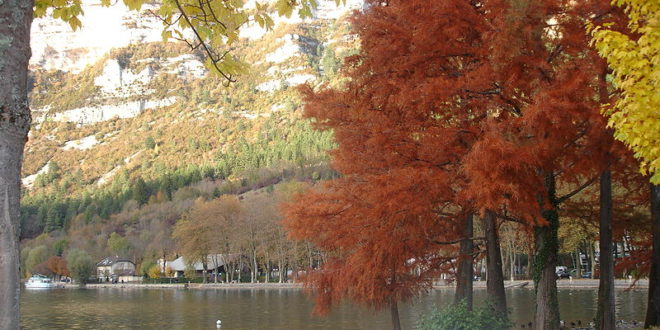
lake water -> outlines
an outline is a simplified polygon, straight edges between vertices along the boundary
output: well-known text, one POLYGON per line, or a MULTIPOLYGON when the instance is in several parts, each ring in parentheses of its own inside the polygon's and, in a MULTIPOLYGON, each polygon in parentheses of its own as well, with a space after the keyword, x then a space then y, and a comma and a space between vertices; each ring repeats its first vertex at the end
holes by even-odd
MULTIPOLYGON (((299 289, 221 289, 199 290, 167 289, 132 289, 101 288, 97 289, 81 289, 23 290, 21 299, 22 317, 22 327, 26 329, 215 329, 216 320, 221 319, 224 329, 391 329, 390 318, 388 311, 378 312, 348 304, 337 306, 327 317, 317 317, 310 315, 314 302, 299 289)), ((569 321, 581 320, 587 323, 595 313, 597 290, 587 289, 559 289, 559 299, 562 319, 569 321)), ((403 329, 413 329, 421 314, 432 308, 435 304, 445 305, 453 300, 453 290, 449 289, 435 290, 411 303, 399 305, 403 329)), ((617 318, 629 320, 643 320, 647 297, 646 290, 616 290, 617 318)), ((523 288, 507 289, 507 301, 512 311, 512 318, 517 325, 528 322, 533 319, 534 299, 534 290, 523 288)), ((486 299, 485 289, 475 289, 475 303, 486 299)))

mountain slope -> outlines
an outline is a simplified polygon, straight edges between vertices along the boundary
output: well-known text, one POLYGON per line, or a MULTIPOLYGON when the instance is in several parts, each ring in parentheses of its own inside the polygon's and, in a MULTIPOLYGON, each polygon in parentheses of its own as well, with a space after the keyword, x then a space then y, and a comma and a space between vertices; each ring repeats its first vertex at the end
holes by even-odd
POLYGON ((136 44, 132 36, 122 40, 127 44, 96 57, 104 48, 81 49, 76 41, 68 48, 59 44, 57 34, 49 34, 51 50, 38 51, 32 64, 32 81, 31 104, 35 123, 26 147, 23 171, 23 237, 27 238, 67 227, 74 218, 84 215, 85 222, 103 221, 122 208, 128 200, 137 200, 143 204, 160 193, 171 199, 175 191, 205 179, 220 187, 225 181, 246 185, 266 179, 276 172, 281 176, 290 168, 308 169, 326 161, 325 151, 333 146, 331 133, 314 131, 308 122, 300 118, 300 102, 293 87, 303 83, 318 84, 322 82, 337 83, 336 72, 342 57, 355 53, 358 45, 346 20, 333 18, 346 14, 351 7, 340 10, 326 4, 318 9, 317 19, 279 24, 275 30, 264 34, 254 33, 241 40, 234 51, 239 58, 252 65, 251 71, 229 87, 223 81, 208 74, 202 64, 203 54, 191 53, 184 45, 149 40, 154 28, 148 17, 128 21, 122 28, 129 30, 131 36, 138 35, 136 44), (82 53, 95 62, 80 68, 82 53), (257 169, 269 169, 269 175, 254 174, 257 169), (60 64, 64 70, 54 70, 60 64))

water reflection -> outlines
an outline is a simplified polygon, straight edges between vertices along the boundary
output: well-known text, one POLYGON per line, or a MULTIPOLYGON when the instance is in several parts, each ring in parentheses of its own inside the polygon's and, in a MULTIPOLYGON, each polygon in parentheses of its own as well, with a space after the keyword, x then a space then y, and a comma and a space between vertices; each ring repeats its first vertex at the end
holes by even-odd
MULTIPOLYGON (((156 289, 107 289, 61 289, 41 291, 22 291, 22 326, 27 329, 134 329, 138 328, 159 329, 215 329, 215 321, 221 318, 224 329, 385 329, 390 327, 388 312, 375 312, 348 304, 339 305, 328 317, 320 318, 311 315, 312 301, 297 289, 194 290, 156 289)), ((581 320, 586 323, 593 318, 597 296, 597 290, 578 289, 559 291, 561 318, 568 321, 581 320)), ((434 290, 428 295, 413 302, 401 306, 401 318, 404 329, 412 329, 421 315, 432 308, 434 304, 443 305, 452 302, 453 290, 434 290)), ((642 321, 645 309, 646 292, 641 290, 616 291, 617 318, 642 321)), ((533 319, 534 291, 530 289, 507 289, 507 301, 512 311, 512 320, 517 324, 526 323, 533 319)), ((487 296, 485 290, 475 290, 475 303, 483 302, 487 296)))

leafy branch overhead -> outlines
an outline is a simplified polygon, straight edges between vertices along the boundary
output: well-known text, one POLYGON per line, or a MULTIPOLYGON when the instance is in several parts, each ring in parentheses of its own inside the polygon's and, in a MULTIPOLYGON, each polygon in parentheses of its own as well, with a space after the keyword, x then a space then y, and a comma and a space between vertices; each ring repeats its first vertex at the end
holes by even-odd
MULTIPOLYGON (((254 8, 246 8, 243 0, 165 0, 157 4, 157 8, 146 10, 161 19, 164 25, 162 35, 164 41, 173 39, 185 42, 193 50, 201 50, 206 54, 207 58, 205 65, 211 71, 225 79, 228 83, 235 82, 236 76, 247 72, 248 64, 235 57, 232 53, 233 44, 239 39, 239 32, 241 27, 250 22, 256 22, 262 29, 271 30, 274 26, 274 21, 271 17, 271 12, 276 11, 277 15, 289 17, 298 9, 298 15, 302 18, 311 17, 318 4, 316 0, 276 0, 270 4, 256 3, 254 8)), ((74 31, 82 27, 80 16, 84 15, 81 0, 35 0, 34 17, 42 17, 50 13, 53 17, 67 22, 74 31)), ((131 10, 140 11, 147 0, 121 0, 131 10)), ((99 0, 102 6, 112 6, 111 0, 99 0)), ((337 5, 343 4, 346 0, 335 0, 337 5)))

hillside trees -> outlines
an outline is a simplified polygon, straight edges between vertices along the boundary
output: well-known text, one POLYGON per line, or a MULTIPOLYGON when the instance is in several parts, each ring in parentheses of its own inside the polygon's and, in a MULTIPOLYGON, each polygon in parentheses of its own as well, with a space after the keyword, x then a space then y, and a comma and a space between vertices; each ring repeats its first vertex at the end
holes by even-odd
MULTIPOLYGON (((4 2, 0 12, 0 87, 0 172, 0 255, 0 329, 18 329, 20 317, 19 298, 19 260, 18 239, 19 235, 20 175, 24 148, 31 122, 31 116, 27 100, 28 88, 28 66, 30 55, 30 27, 34 16, 50 15, 68 22, 74 30, 82 25, 78 17, 82 14, 82 0, 57 1, 41 0, 17 1, 4 2)), ((249 15, 242 2, 200 2, 184 0, 177 0, 172 2, 159 3, 158 14, 162 16, 166 27, 163 33, 164 40, 175 35, 182 37, 181 29, 191 29, 196 37, 191 46, 195 48, 202 46, 209 57, 207 64, 211 70, 231 81, 234 75, 245 69, 227 50, 238 37, 238 28, 251 18, 264 27, 272 27, 273 23, 267 13, 268 8, 259 6, 249 15)), ((279 0, 274 4, 279 14, 290 16, 293 10, 291 2, 284 0, 279 0)), ((316 2, 312 0, 304 0, 299 3, 301 16, 309 15, 316 2)), ((139 10, 144 0, 123 0, 130 9, 139 10)), ((110 5, 110 0, 101 0, 102 5, 110 5)))
POLYGON ((108 246, 111 252, 117 256, 125 257, 129 251, 130 247, 128 240, 117 233, 113 232, 108 239, 108 246))
POLYGON ((179 253, 186 258, 188 262, 192 263, 201 262, 204 269, 204 282, 206 282, 206 273, 208 269, 209 254, 214 254, 223 253, 228 255, 230 251, 230 244, 232 237, 229 237, 230 229, 236 224, 237 218, 242 210, 238 199, 234 196, 227 195, 211 201, 197 200, 189 212, 182 217, 177 223, 172 234, 178 248, 179 253))

